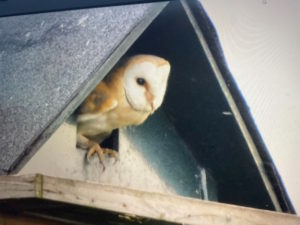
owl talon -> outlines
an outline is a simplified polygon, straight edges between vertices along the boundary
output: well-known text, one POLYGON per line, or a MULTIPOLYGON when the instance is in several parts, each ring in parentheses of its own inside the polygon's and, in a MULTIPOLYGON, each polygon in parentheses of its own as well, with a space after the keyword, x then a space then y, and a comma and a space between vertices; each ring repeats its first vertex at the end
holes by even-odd
POLYGON ((88 152, 87 154, 87 158, 88 162, 90 162, 90 158, 96 153, 98 154, 100 163, 103 165, 103 171, 105 170, 104 157, 104 155, 109 155, 111 157, 115 158, 115 163, 119 160, 119 156, 118 152, 112 149, 106 148, 101 148, 100 145, 94 142, 90 141, 89 144, 90 147, 88 152))
POLYGON ((105 170, 104 157, 104 153, 102 149, 99 144, 95 143, 91 143, 90 146, 91 146, 87 154, 87 158, 88 162, 90 162, 90 158, 95 154, 93 153, 97 153, 99 158, 100 163, 103 165, 103 171, 105 170))
POLYGON ((105 154, 109 155, 109 156, 114 158, 115 160, 114 164, 119 161, 119 153, 115 150, 107 148, 103 148, 102 151, 103 149, 103 154, 105 154))

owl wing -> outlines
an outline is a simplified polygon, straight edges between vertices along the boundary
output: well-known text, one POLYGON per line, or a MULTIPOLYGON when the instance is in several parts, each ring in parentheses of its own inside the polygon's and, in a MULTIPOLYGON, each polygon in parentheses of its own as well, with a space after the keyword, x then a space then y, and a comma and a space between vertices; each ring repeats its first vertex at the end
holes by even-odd
POLYGON ((79 114, 92 113, 104 113, 110 111, 115 108, 117 107, 118 103, 117 99, 114 96, 112 92, 107 86, 104 82, 100 82, 87 98, 85 100, 81 105, 79 109, 79 114))

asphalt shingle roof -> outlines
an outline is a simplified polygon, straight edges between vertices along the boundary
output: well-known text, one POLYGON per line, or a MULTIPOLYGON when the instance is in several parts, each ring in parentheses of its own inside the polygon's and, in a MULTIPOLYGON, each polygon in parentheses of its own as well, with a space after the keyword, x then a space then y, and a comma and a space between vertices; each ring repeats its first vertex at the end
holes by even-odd
POLYGON ((0 18, 0 134, 0 174, 6 174, 26 161, 63 121, 80 103, 84 97, 103 77, 161 10, 165 4, 160 3, 143 4, 54 12, 0 18))

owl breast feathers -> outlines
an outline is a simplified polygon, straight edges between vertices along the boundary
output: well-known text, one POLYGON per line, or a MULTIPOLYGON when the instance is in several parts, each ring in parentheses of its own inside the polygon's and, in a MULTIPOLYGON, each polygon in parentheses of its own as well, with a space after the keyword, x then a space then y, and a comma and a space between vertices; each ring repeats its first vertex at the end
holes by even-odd
POLYGON ((168 61, 159 57, 151 55, 136 55, 121 62, 100 82, 92 92, 79 107, 77 123, 78 123, 77 133, 81 136, 100 143, 110 134, 113 129, 124 127, 130 125, 138 125, 144 122, 150 114, 151 114, 161 106, 166 90, 170 69, 170 65, 168 61))

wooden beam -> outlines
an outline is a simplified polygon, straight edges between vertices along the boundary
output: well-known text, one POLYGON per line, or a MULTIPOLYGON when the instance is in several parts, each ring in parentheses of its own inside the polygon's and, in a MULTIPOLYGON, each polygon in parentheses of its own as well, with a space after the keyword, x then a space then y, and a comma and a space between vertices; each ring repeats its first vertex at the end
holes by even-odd
POLYGON ((126 214, 172 222, 187 224, 199 224, 220 225, 224 224, 233 225, 237 224, 242 225, 256 224, 263 225, 280 225, 284 224, 295 225, 300 225, 300 218, 294 215, 287 214, 268 211, 232 205, 205 201, 183 197, 138 191, 114 186, 86 182, 40 175, 28 176, 0 177, 0 199, 21 198, 23 192, 25 198, 28 197, 28 193, 35 193, 35 197, 45 199, 102 209, 126 214), (6 195, 3 190, 8 191, 9 195, 6 195), (7 188, 2 188, 4 184, 7 188), (24 187, 28 187, 25 191, 24 187))
POLYGON ((0 176, 0 199, 21 198, 30 198, 36 197, 35 188, 36 183, 35 181, 37 177, 40 177, 37 175, 26 175, 22 176, 0 176))

